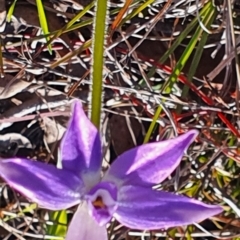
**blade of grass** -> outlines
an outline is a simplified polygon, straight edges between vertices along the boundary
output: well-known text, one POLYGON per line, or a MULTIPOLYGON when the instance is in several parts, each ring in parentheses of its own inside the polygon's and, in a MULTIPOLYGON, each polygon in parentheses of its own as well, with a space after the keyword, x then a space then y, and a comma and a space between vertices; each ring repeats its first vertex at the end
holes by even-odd
POLYGON ((76 22, 77 21, 83 17, 94 5, 94 1, 92 2, 88 5, 81 11, 72 19, 63 27, 57 31, 55 33, 51 39, 45 44, 48 45, 53 41, 53 40, 57 38, 63 33, 67 32, 76 22))
MULTIPOLYGON (((93 19, 86 19, 88 20, 83 20, 79 23, 77 23, 73 25, 69 26, 65 29, 65 27, 62 28, 47 34, 37 36, 30 39, 26 39, 25 42, 29 43, 36 40, 42 39, 48 37, 54 36, 56 33, 57 37, 59 33, 57 32, 62 30, 62 33, 61 31, 60 35, 63 33, 67 33, 75 30, 79 30, 81 28, 91 25, 93 23, 93 19)), ((110 11, 110 15, 113 15, 117 13, 118 9, 114 9, 110 11)), ((88 5, 85 9, 80 12, 82 13, 89 6, 91 6, 92 5, 88 5)), ((92 41, 91 39, 87 40, 92 43, 92 41)), ((50 39, 48 43, 51 43, 51 41, 50 39)))
POLYGON ((14 1, 11 5, 8 11, 7 18, 7 22, 10 22, 11 20, 11 18, 13 14, 14 10, 17 0, 14 0, 14 1))
POLYGON ((73 57, 79 54, 90 47, 92 42, 91 39, 87 41, 82 44, 83 45, 79 47, 79 48, 72 51, 65 55, 64 57, 60 58, 54 62, 54 63, 50 65, 50 68, 54 69, 55 68, 62 63, 68 61, 73 57))
MULTIPOLYGON (((168 93, 170 93, 174 83, 177 79, 181 71, 180 69, 182 69, 185 65, 197 42, 202 32, 202 29, 198 29, 200 30, 196 31, 191 40, 188 46, 185 50, 177 64, 174 70, 170 76, 169 80, 162 89, 163 89, 168 93)), ((169 56, 190 32, 197 23, 197 18, 195 18, 192 22, 182 33, 167 52, 164 54, 160 60, 160 62, 165 62, 169 56)), ((162 110, 162 106, 159 106, 156 111, 154 115, 153 120, 150 125, 150 126, 144 139, 144 143, 148 142, 155 126, 158 118, 162 110)), ((205 21, 209 20, 209 14, 211 17, 211 2, 209 2, 209 3, 205 5, 200 14, 200 16, 203 16, 205 21)), ((156 68, 152 68, 149 73, 149 77, 154 74, 156 68)))
MULTIPOLYGON (((165 62, 174 51, 181 43, 183 40, 187 38, 187 37, 194 28, 195 26, 196 28, 198 21, 196 17, 195 19, 191 21, 188 25, 177 38, 171 46, 164 54, 159 60, 158 62, 162 64, 165 62)), ((156 68, 154 65, 150 70, 148 74, 146 75, 150 78, 153 76, 156 70, 156 68)), ((203 13, 201 14, 205 14, 205 13, 207 9, 208 8, 203 8, 201 12, 203 13)), ((139 82, 142 84, 144 84, 144 79, 143 79, 139 82)))
POLYGON ((95 126, 99 129, 100 127, 101 118, 102 96, 103 69, 104 65, 104 56, 106 29, 107 24, 106 23, 108 19, 108 0, 96 0, 95 10, 94 23, 93 31, 92 44, 93 50, 91 80, 92 78, 92 91, 90 91, 91 96, 90 107, 91 108, 89 112, 90 114, 91 120, 95 126))
MULTIPOLYGON (((187 38, 187 37, 194 28, 195 27, 196 27, 198 22, 197 18, 194 18, 182 32, 174 42, 171 46, 164 54, 159 60, 158 62, 159 62, 162 64, 167 60, 174 51, 181 43, 183 40, 187 38)), ((154 75, 156 68, 157 67, 152 67, 149 72, 148 75, 149 79, 150 78, 154 75)), ((201 11, 202 15, 206 14, 206 12, 208 8, 205 6, 201 11)))
POLYGON ((144 3, 141 3, 139 7, 135 9, 123 19, 122 20, 120 24, 118 25, 121 26, 127 21, 132 19, 130 18, 132 18, 137 15, 141 12, 151 4, 156 1, 154 0, 149 0, 144 3))
POLYGON ((68 220, 67 219, 67 215, 66 210, 61 210, 63 211, 57 211, 50 213, 50 217, 49 215, 50 220, 52 220, 54 224, 52 225, 47 225, 47 234, 53 236, 64 237, 66 236, 67 228, 67 224, 68 220))
MULTIPOLYGON (((201 38, 198 45, 192 61, 188 74, 188 81, 191 82, 193 77, 195 74, 201 58, 203 51, 209 35, 205 30, 202 34, 201 38)), ((216 10, 212 5, 212 11, 214 11, 214 15, 213 13, 211 20, 206 23, 206 27, 209 28, 211 25, 216 16, 216 10)), ((182 98, 184 98, 187 96, 189 89, 189 85, 184 85, 182 92, 182 98)), ((176 112, 179 113, 181 112, 182 106, 178 105, 176 112)), ((200 25, 199 28, 201 28, 200 25)))
MULTIPOLYGON (((203 29, 199 27, 194 34, 191 39, 184 52, 181 56, 168 80, 164 85, 163 88, 162 88, 165 93, 170 93, 173 86, 176 81, 177 81, 178 77, 193 51, 203 32, 203 29)), ((205 24, 211 20, 214 14, 211 8, 212 4, 210 1, 205 7, 207 8, 207 10, 205 14, 203 15, 202 11, 200 14, 203 18, 202 22, 205 24)))
MULTIPOLYGON (((208 106, 214 106, 214 101, 213 99, 209 97, 199 89, 191 82, 189 82, 185 76, 181 74, 178 76, 178 80, 182 82, 184 84, 189 85, 189 86, 193 92, 199 96, 208 106)), ((164 71, 168 74, 171 74, 173 70, 172 69, 171 67, 162 64, 157 61, 153 61, 147 57, 145 57, 142 55, 138 54, 138 57, 142 60, 148 62, 154 66, 156 68, 158 68, 164 71)), ((240 134, 237 129, 226 117, 223 112, 218 112, 217 110, 217 114, 218 116, 221 120, 231 131, 236 137, 240 138, 240 134)), ((231 150, 231 154, 237 162, 240 162, 239 153, 236 151, 238 150, 231 150)), ((224 154, 228 155, 228 151, 223 150, 224 154)), ((123 51, 121 49, 121 52, 125 54, 129 51, 123 51)))
POLYGON ((149 127, 144 139, 143 143, 145 143, 149 142, 151 135, 156 125, 157 120, 158 120, 162 110, 162 108, 163 107, 159 106, 156 111, 153 117, 153 119, 149 127))
MULTIPOLYGON (((49 33, 47 20, 46 17, 43 4, 42 5, 42 0, 36 0, 38 13, 39 17, 39 19, 40 25, 44 34, 45 35, 49 33)), ((52 51, 51 44, 48 45, 49 53, 52 54, 52 51)), ((49 37, 46 37, 46 41, 49 41, 49 37)))

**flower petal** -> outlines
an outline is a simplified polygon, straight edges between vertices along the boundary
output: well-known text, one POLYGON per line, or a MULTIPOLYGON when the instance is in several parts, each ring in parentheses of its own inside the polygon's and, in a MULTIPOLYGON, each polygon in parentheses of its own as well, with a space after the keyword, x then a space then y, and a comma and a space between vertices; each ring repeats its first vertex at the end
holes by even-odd
POLYGON ((125 186, 120 189, 118 199, 118 208, 113 216, 120 222, 127 227, 144 230, 151 230, 186 225, 201 221, 219 213, 223 210, 221 207, 214 205, 208 205, 196 200, 181 196, 176 195, 166 192, 153 190, 148 188, 129 186, 125 186))
POLYGON ((97 173, 93 176, 98 177, 98 181, 100 178, 100 173, 102 158, 100 137, 98 131, 94 125, 90 121, 85 114, 82 108, 80 101, 75 101, 73 104, 72 116, 69 122, 69 124, 61 144, 61 150, 62 164, 64 169, 70 170, 79 176, 80 175, 89 171, 97 173))
POLYGON ((7 183, 27 197, 41 206, 48 209, 55 210, 59 210, 67 208, 75 205, 80 202, 81 195, 81 191, 83 191, 83 184, 80 179, 71 172, 66 170, 61 170, 52 165, 34 161, 31 161, 27 159, 13 158, 14 159, 2 160, 0 162, 0 175, 7 183))
POLYGON ((84 203, 83 204, 79 206, 75 214, 74 215, 69 227, 68 232, 66 238, 66 240, 97 240, 95 239, 107 240, 107 234, 106 227, 104 226, 99 226, 95 220, 90 216, 88 210, 87 205, 88 204, 84 203))
POLYGON ((151 143, 140 146, 130 150, 126 152, 121 155, 115 160, 106 174, 103 179, 106 181, 113 181, 119 185, 125 184, 150 185, 157 184, 161 182, 174 171, 177 166, 178 166, 185 151, 197 136, 198 132, 194 130, 192 130, 176 138, 160 142, 151 143))

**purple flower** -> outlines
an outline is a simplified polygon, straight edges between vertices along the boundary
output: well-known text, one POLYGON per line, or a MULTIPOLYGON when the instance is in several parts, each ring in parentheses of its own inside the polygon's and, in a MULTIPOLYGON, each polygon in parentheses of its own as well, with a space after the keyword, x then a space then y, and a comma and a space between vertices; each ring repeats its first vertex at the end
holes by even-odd
POLYGON ((191 224, 205 219, 221 212, 222 208, 218 206, 210 205, 185 197, 162 191, 151 189, 154 185, 161 182, 172 173, 179 164, 184 152, 195 138, 198 132, 194 130, 170 140, 146 144, 127 151, 117 158, 102 178, 101 173, 102 155, 99 132, 86 116, 79 101, 75 101, 73 105, 73 113, 61 145, 62 170, 52 165, 21 158, 14 158, 0 161, 0 174, 12 187, 43 207, 52 210, 59 210, 68 208, 80 204, 71 222, 66 239, 71 240, 86 240, 107 239, 107 232, 105 226, 113 216, 122 224, 130 228, 146 230, 166 228, 191 224))

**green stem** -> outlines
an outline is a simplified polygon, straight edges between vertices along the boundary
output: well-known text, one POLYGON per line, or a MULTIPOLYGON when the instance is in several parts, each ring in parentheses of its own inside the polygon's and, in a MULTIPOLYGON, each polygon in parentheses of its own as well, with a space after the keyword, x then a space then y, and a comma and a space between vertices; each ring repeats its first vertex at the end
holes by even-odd
POLYGON ((91 120, 95 126, 99 129, 100 128, 101 120, 102 95, 103 70, 104 64, 104 56, 106 29, 107 24, 106 23, 108 15, 108 0, 96 0, 94 23, 93 42, 92 46, 93 46, 92 69, 92 83, 91 100, 90 104, 91 110, 90 112, 91 120))

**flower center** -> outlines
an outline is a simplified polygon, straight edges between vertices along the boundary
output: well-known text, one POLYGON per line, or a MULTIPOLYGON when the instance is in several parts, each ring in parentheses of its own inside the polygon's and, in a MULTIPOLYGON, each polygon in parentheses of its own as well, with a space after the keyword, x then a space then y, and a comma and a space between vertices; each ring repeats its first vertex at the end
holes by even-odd
POLYGON ((117 189, 115 185, 111 183, 107 182, 101 182, 96 185, 86 194, 85 195, 85 199, 88 203, 89 210, 91 215, 96 221, 100 226, 104 226, 106 223, 110 221, 113 215, 117 208, 117 189))
POLYGON ((105 205, 101 196, 98 196, 95 201, 92 202, 92 204, 96 209, 105 208, 106 208, 106 205, 105 205))

